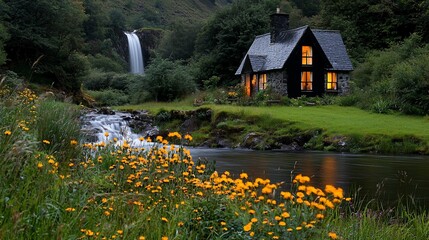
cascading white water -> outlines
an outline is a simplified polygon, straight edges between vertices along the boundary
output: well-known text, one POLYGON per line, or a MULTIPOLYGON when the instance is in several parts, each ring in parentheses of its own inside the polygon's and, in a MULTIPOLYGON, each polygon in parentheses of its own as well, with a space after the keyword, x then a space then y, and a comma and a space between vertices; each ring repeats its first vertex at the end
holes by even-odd
MULTIPOLYGON (((131 113, 119 112, 115 112, 111 115, 101 114, 95 112, 91 112, 82 116, 82 132, 86 138, 86 142, 98 143, 101 142, 107 143, 116 142, 116 144, 122 144, 126 140, 128 144, 134 147, 139 147, 151 145, 152 144, 141 140, 142 136, 137 134, 133 133, 126 119, 131 119, 131 113)), ((147 135, 151 132, 148 131, 142 134, 147 135)), ((158 130, 155 126, 153 130, 158 131, 158 130)))
POLYGON ((144 74, 144 70, 143 57, 139 38, 135 32, 124 32, 127 37, 129 46, 129 56, 130 68, 130 72, 134 74, 144 74))

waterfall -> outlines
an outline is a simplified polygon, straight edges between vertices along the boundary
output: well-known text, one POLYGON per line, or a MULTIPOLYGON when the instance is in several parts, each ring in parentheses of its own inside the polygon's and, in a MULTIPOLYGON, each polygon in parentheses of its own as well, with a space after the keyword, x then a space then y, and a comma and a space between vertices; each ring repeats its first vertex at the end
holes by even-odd
POLYGON ((130 72, 134 74, 144 74, 144 72, 143 57, 139 38, 135 32, 124 32, 126 35, 128 40, 129 48, 129 56, 130 68, 130 72))

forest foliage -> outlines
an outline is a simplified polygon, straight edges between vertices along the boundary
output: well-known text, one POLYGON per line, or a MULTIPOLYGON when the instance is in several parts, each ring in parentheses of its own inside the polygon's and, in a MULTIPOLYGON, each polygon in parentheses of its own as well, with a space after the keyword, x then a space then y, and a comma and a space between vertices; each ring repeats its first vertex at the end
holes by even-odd
POLYGON ((158 43, 145 49, 150 58, 146 59, 147 69, 164 69, 166 63, 174 65, 175 71, 166 71, 161 79, 157 71, 149 71, 142 77, 125 76, 126 82, 121 89, 109 85, 103 89, 87 89, 97 92, 97 96, 107 95, 112 96, 126 95, 125 102, 137 102, 151 99, 173 100, 184 95, 182 91, 164 96, 161 90, 155 93, 141 82, 160 82, 169 78, 170 90, 184 79, 192 82, 184 93, 188 93, 196 87, 203 88, 208 79, 218 79, 216 87, 235 86, 240 80, 234 75, 235 71, 255 36, 269 31, 270 15, 278 6, 283 11, 290 14, 290 28, 306 25, 317 28, 340 30, 356 70, 353 79, 352 96, 347 99, 360 99, 361 93, 372 94, 363 101, 359 101, 359 105, 372 109, 377 105, 387 106, 391 110, 398 110, 406 113, 427 114, 427 107, 412 107, 424 102, 427 87, 421 79, 427 79, 425 71, 419 70, 418 66, 425 69, 422 59, 429 40, 429 0, 354 1, 338 0, 268 0, 200 1, 196 3, 189 1, 171 1, 167 0, 149 1, 84 0, 80 1, 64 0, 26 0, 20 1, 0 0, 0 75, 7 70, 15 71, 28 83, 44 84, 76 96, 75 100, 79 102, 82 89, 93 83, 106 81, 106 76, 127 75, 127 54, 124 45, 123 30, 151 28, 162 33, 158 43), (399 57, 394 52, 407 46, 414 41, 414 48, 399 57), (368 103, 369 99, 382 99, 383 104, 378 100, 368 103), (182 14, 175 14, 174 9, 182 14))

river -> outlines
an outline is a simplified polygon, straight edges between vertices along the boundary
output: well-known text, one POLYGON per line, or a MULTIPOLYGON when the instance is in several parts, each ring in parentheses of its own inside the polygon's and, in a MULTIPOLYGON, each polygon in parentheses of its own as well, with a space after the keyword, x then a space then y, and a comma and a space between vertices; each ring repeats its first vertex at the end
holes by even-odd
POLYGON ((268 178, 273 182, 283 182, 290 183, 291 175, 300 173, 311 177, 311 183, 319 187, 329 184, 341 187, 348 193, 352 195, 358 193, 359 198, 373 199, 394 204, 401 197, 415 200, 419 206, 429 207, 429 157, 416 155, 408 156, 394 156, 359 154, 343 153, 317 152, 308 151, 304 152, 260 151, 229 149, 216 149, 192 148, 191 152, 194 159, 199 158, 215 161, 217 172, 229 171, 237 177, 240 172, 245 172, 252 177, 268 178))
MULTIPOLYGON (((320 187, 330 184, 341 187, 350 195, 358 194, 357 198, 369 200, 375 199, 379 202, 395 204, 399 198, 416 201, 417 205, 429 209, 429 156, 410 155, 406 156, 394 156, 306 151, 300 152, 270 151, 258 151, 238 149, 223 149, 191 148, 191 153, 195 161, 199 158, 216 163, 215 167, 218 172, 229 171, 237 177, 239 173, 246 172, 250 178, 260 177, 269 179, 273 182, 284 182, 289 183, 293 174, 301 173, 311 177, 311 184, 320 187)), ((97 114, 92 112, 83 117, 83 131, 90 132, 98 139, 105 139, 104 132, 109 132, 109 138, 125 136, 137 139, 138 135, 132 133, 126 121, 131 116, 127 113, 117 113, 113 115, 107 115, 97 114)))

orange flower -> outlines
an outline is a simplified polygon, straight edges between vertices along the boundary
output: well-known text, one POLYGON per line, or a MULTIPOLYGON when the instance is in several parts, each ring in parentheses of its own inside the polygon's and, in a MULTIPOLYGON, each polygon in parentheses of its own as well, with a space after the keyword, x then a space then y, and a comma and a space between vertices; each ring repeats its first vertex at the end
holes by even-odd
POLYGON ((191 135, 187 134, 184 136, 184 140, 185 139, 189 141, 193 141, 191 140, 193 139, 191 135))
POLYGON ((250 222, 244 226, 243 229, 246 233, 247 232, 251 230, 252 226, 252 222, 250 222))
POLYGON ((336 233, 334 232, 329 232, 328 235, 330 239, 337 239, 338 237, 336 233))
POLYGON ((70 208, 66 208, 65 211, 69 212, 73 212, 77 209, 73 208, 69 207, 70 208))
POLYGON ((8 136, 11 135, 11 131, 7 130, 3 133, 8 136))

